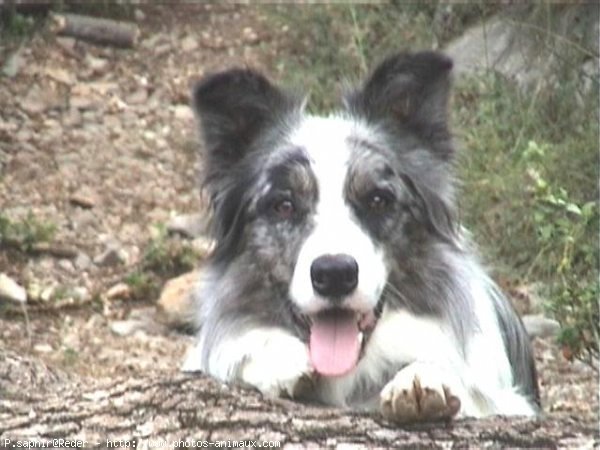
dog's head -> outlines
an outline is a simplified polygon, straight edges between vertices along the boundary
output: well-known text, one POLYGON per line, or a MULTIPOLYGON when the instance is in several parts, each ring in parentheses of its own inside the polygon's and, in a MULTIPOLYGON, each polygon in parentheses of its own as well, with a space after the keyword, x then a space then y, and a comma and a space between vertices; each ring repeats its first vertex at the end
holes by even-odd
POLYGON ((453 151, 447 124, 447 106, 451 60, 434 52, 396 55, 384 61, 360 88, 346 95, 342 111, 328 117, 316 117, 305 113, 303 100, 272 85, 265 77, 251 70, 234 69, 207 77, 194 88, 193 104, 200 119, 204 146, 205 184, 212 201, 217 243, 214 262, 224 270, 243 259, 251 278, 273 297, 266 303, 274 316, 291 315, 309 343, 311 358, 316 370, 324 375, 342 375, 355 367, 362 348, 380 313, 386 289, 399 290, 390 285, 390 274, 409 277, 431 243, 453 240, 454 227, 449 206, 452 202, 452 184, 449 168, 453 151))

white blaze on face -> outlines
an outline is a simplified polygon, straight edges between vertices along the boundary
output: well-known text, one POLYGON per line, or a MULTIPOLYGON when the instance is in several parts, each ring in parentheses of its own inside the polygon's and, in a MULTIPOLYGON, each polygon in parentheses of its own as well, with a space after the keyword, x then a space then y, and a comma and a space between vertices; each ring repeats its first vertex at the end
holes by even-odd
POLYGON ((365 230, 361 228, 344 194, 351 154, 348 142, 349 136, 362 137, 369 135, 366 127, 341 117, 320 118, 308 116, 291 138, 293 144, 304 149, 308 155, 311 169, 315 175, 319 194, 314 219, 315 227, 302 245, 295 268, 290 289, 291 298, 303 313, 313 316, 310 344, 311 359, 317 371, 325 375, 343 375, 355 366, 360 348, 354 341, 361 338, 356 321, 360 314, 371 312, 376 306, 385 284, 388 272, 384 263, 383 254, 365 230), (329 318, 315 315, 333 305, 328 300, 317 294, 313 289, 310 272, 312 261, 325 254, 346 254, 352 256, 358 264, 358 286, 339 306, 356 312, 355 316, 329 318))

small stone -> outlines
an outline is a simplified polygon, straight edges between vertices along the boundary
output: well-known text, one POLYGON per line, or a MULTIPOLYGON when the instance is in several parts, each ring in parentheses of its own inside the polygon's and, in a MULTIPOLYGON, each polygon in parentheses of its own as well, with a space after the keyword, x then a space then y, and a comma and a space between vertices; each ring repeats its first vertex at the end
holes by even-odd
POLYGON ((141 21, 145 20, 146 16, 144 12, 141 9, 137 8, 134 11, 134 19, 137 21, 141 21))
POLYGON ((126 103, 130 104, 131 105, 138 105, 142 104, 146 102, 148 98, 148 94, 146 89, 140 89, 126 97, 126 103))
POLYGON ((185 52, 190 52, 197 49, 198 47, 198 43, 196 39, 192 36, 187 36, 183 39, 182 39, 180 47, 185 52))
POLYGON ((125 250, 118 246, 110 245, 107 249, 95 257, 93 261, 95 265, 102 266, 113 266, 127 262, 128 256, 125 250))
POLYGON ((85 62, 88 67, 93 71, 97 73, 102 72, 107 68, 108 64, 107 60, 102 58, 98 58, 88 53, 85 58, 85 62))
POLYGON ((90 294, 88 289, 82 286, 78 287, 73 288, 71 293, 74 300, 81 302, 84 302, 90 299, 90 294))
POLYGON ((76 257, 74 262, 74 266, 79 270, 85 271, 86 270, 90 268, 92 264, 92 260, 91 259, 87 254, 83 252, 79 252, 76 257))
POLYGON ((75 38, 67 37, 58 37, 57 36, 56 41, 58 45, 69 53, 74 53, 75 51, 75 45, 76 43, 75 38))
POLYGON ((68 86, 72 86, 75 82, 75 78, 73 74, 68 72, 62 68, 47 68, 44 73, 53 80, 68 86))
POLYGON ((27 286, 27 295, 30 300, 35 301, 39 301, 41 298, 41 294, 43 290, 43 287, 38 283, 34 281, 27 286))
POLYGON ((25 303, 27 300, 27 294, 26 290, 15 281, 7 275, 3 273, 0 273, 0 297, 9 301, 20 303, 25 303))
POLYGON ((243 29, 243 39, 244 43, 248 44, 253 45, 259 42, 259 37, 257 33, 250 27, 247 27, 243 29))
POLYGON ((53 297, 56 289, 57 288, 53 285, 42 289, 41 293, 40 294, 39 299, 44 302, 49 302, 53 297))
POLYGON ((96 194, 90 191, 79 191, 72 194, 69 198, 70 203, 83 208, 89 209, 94 207, 97 202, 97 198, 96 194))
POLYGON ((555 320, 545 317, 540 314, 528 315, 521 317, 526 330, 530 337, 538 337, 542 338, 547 337, 553 337, 557 336, 560 330, 560 324, 555 320))
POLYGON ((99 401, 109 397, 110 396, 110 392, 105 390, 95 390, 97 391, 83 393, 82 398, 88 401, 95 402, 99 402, 99 401))
POLYGON ((83 121, 82 116, 78 109, 72 106, 67 113, 62 116, 62 122, 64 126, 71 127, 76 127, 81 125, 83 121))
POLYGON ((192 246, 199 258, 204 259, 208 258, 212 253, 216 245, 216 241, 212 239, 202 236, 195 238, 192 242, 192 246))
POLYGON ((156 141, 157 137, 156 133, 154 131, 150 130, 145 130, 142 134, 143 138, 146 140, 151 142, 156 141))
POLYGON ((73 262, 68 259, 60 259, 57 264, 60 268, 66 272, 71 273, 74 271, 74 266, 73 262))
POLYGON ((126 299, 130 297, 131 293, 131 288, 127 284, 123 283, 118 283, 110 288, 106 293, 106 297, 109 299, 126 299))
POLYGON ((19 72, 24 63, 24 60, 21 55, 21 51, 16 51, 9 56, 2 67, 2 73, 7 77, 12 78, 16 76, 19 72))
POLYGON ((97 102, 93 98, 80 95, 72 95, 69 102, 71 108, 75 108, 81 110, 91 109, 97 105, 97 102))
POLYGON ((21 109, 27 113, 32 115, 41 113, 47 109, 46 103, 41 99, 39 95, 36 95, 38 91, 30 91, 34 93, 26 96, 20 103, 21 109))
POLYGON ((33 346, 34 351, 38 352, 39 353, 49 353, 53 351, 53 350, 52 346, 46 343, 42 344, 37 344, 33 346))
POLYGON ((113 248, 109 248, 104 251, 96 256, 93 260, 94 263, 99 266, 113 266, 119 263, 118 249, 113 248))
POLYGON ((179 215, 171 218, 166 225, 167 231, 171 233, 178 233, 186 237, 191 238, 199 237, 207 228, 206 217, 204 214, 188 214, 186 215, 179 215))
POLYGON ((168 281, 165 285, 157 302, 158 319, 169 326, 178 327, 187 327, 193 324, 195 304, 194 293, 201 278, 201 271, 192 271, 168 281))
POLYGON ((87 229, 94 228, 98 223, 98 219, 92 210, 87 209, 77 208, 72 211, 71 220, 71 225, 74 230, 81 232, 87 229))
POLYGON ((119 321, 114 321, 109 324, 110 330, 115 334, 119 336, 128 336, 134 333, 135 331, 140 330, 143 324, 139 321, 135 320, 121 320, 119 321))
POLYGON ((194 120, 194 114, 192 109, 187 105, 180 104, 173 107, 173 113, 176 119, 190 122, 194 120))

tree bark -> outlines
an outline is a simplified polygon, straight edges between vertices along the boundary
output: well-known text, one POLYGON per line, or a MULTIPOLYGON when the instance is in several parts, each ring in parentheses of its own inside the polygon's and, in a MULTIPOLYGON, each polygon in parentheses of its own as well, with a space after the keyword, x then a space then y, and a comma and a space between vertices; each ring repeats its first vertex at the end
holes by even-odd
MULTIPOLYGON (((494 417, 482 420, 462 420, 446 424, 424 424, 400 427, 386 422, 375 413, 349 411, 302 404, 284 399, 266 399, 255 391, 235 386, 228 386, 202 375, 190 375, 174 372, 141 373, 135 378, 120 377, 112 380, 82 379, 49 368, 37 360, 19 356, 9 351, 0 349, 0 447, 11 447, 19 439, 45 443, 52 439, 78 439, 87 441, 85 447, 108 448, 188 448, 202 445, 202 441, 245 441, 247 447, 258 446, 265 441, 279 441, 281 448, 334 447, 349 443, 351 448, 425 448, 429 449, 466 448, 593 448, 599 443, 597 424, 584 423, 572 417, 549 415, 536 419, 494 417)), ((55 441, 52 445, 59 448, 65 445, 55 441)))

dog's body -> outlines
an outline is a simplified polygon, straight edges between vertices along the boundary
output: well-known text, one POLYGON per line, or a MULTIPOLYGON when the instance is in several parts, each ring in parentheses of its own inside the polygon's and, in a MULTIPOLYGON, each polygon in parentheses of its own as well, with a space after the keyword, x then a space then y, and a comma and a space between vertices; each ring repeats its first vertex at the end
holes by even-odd
POLYGON ((396 55, 382 63, 361 88, 345 97, 344 110, 325 119, 304 113, 304 102, 277 89, 258 73, 247 70, 232 70, 209 77, 196 86, 193 102, 201 121, 205 149, 206 185, 212 200, 217 247, 205 273, 199 294, 201 298, 199 342, 186 359, 184 370, 202 370, 222 380, 247 383, 270 395, 302 396, 333 405, 357 407, 380 406, 385 416, 401 421, 496 414, 534 415, 540 406, 535 370, 527 335, 514 311, 478 263, 455 219, 452 171, 453 147, 447 125, 447 106, 451 60, 435 52, 396 55))

